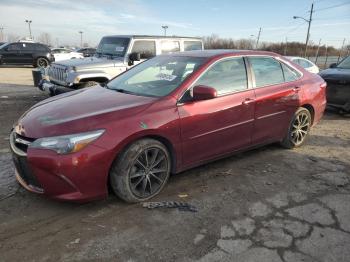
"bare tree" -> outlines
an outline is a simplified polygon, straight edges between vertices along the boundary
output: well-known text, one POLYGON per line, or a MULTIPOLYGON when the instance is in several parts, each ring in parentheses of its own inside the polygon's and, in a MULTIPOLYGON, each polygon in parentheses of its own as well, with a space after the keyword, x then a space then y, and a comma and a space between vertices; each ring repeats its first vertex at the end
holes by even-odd
POLYGON ((38 38, 38 41, 47 45, 51 45, 52 39, 51 35, 49 33, 43 32, 45 33, 41 33, 38 38))
POLYGON ((21 38, 19 36, 11 33, 10 33, 8 34, 7 35, 7 41, 10 42, 15 42, 19 40, 21 38))

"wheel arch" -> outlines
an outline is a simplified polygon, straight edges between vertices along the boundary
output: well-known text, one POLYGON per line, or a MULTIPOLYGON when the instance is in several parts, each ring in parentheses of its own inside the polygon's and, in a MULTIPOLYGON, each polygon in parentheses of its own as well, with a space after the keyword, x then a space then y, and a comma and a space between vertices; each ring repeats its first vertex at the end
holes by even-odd
MULTIPOLYGON (((161 135, 155 134, 143 134, 145 135, 138 136, 133 139, 127 143, 123 144, 118 152, 114 157, 114 159, 111 164, 109 168, 109 170, 111 170, 114 164, 122 153, 123 152, 131 145, 136 142, 140 140, 147 139, 153 139, 158 141, 164 145, 167 149, 170 155, 171 159, 171 174, 173 174, 177 172, 177 166, 178 160, 176 151, 171 141, 167 138, 161 135)), ((108 172, 107 181, 107 187, 110 191, 110 171, 108 172)))
POLYGON ((110 80, 106 77, 102 76, 98 77, 91 77, 83 78, 79 80, 79 83, 85 83, 91 81, 97 82, 99 83, 103 83, 108 81, 110 80))
POLYGON ((306 109, 310 112, 311 116, 312 124, 314 123, 314 119, 315 113, 314 107, 310 104, 304 104, 300 106, 306 109))

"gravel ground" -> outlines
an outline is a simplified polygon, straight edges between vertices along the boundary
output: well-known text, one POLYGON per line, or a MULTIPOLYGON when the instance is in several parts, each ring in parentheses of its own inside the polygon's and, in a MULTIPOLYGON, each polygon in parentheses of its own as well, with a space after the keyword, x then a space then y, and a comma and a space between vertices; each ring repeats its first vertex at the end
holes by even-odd
POLYGON ((276 145, 271 145, 234 156, 172 176, 168 184, 154 201, 186 201, 199 208, 196 213, 170 209, 158 209, 148 210, 137 204, 132 205, 126 204, 111 195, 105 200, 82 205, 52 201, 30 193, 19 187, 15 181, 7 137, 12 125, 21 114, 32 105, 47 97, 31 85, 31 68, 0 68, 0 247, 1 261, 211 261, 249 261, 270 262, 349 261, 350 253, 350 149, 350 119, 328 112, 319 124, 313 128, 307 143, 301 148, 294 150, 286 150, 276 145))

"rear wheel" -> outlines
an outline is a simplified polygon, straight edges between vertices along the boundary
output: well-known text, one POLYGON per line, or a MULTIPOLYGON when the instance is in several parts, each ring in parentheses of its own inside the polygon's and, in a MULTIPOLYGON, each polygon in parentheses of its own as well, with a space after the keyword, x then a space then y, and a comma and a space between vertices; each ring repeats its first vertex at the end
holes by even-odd
POLYGON ((46 58, 42 57, 39 57, 36 61, 35 66, 41 68, 45 68, 49 66, 49 62, 46 58))
POLYGON ((139 202, 147 200, 158 194, 164 187, 170 175, 171 161, 170 155, 166 147, 158 141, 153 139, 143 139, 134 143, 127 148, 114 163, 110 173, 110 183, 113 190, 118 197, 128 202, 139 202))
POLYGON ((285 137, 281 143, 283 147, 289 148, 289 149, 301 146, 305 141, 308 134, 310 130, 312 122, 312 118, 310 112, 305 108, 302 107, 298 109, 294 115, 289 127, 287 135, 285 137))

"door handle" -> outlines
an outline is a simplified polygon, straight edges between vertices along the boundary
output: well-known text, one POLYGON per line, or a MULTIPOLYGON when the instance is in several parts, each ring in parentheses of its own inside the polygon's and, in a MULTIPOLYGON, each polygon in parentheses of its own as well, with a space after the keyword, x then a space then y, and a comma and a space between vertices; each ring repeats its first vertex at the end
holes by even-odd
POLYGON ((245 105, 249 105, 249 104, 254 102, 255 100, 250 98, 246 98, 243 102, 242 100, 242 104, 245 105))
POLYGON ((296 93, 300 91, 300 87, 295 87, 291 90, 296 93))

